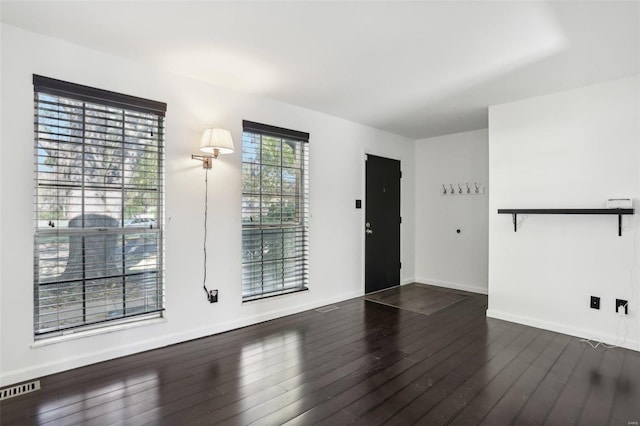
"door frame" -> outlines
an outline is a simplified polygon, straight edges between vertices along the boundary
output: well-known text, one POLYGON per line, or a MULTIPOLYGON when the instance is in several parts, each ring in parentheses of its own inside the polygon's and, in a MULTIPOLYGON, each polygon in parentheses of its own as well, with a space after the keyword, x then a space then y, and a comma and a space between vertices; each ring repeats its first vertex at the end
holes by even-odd
MULTIPOLYGON (((360 222, 361 240, 361 288, 361 294, 366 295, 366 237, 365 233, 366 213, 367 206, 366 199, 366 163, 368 155, 376 156, 398 161, 400 164, 401 173, 403 163, 401 158, 394 155, 390 155, 386 152, 381 152, 374 149, 362 149, 361 176, 361 191, 363 203, 360 222)), ((400 260, 403 264, 403 222, 400 225, 400 260)), ((400 214, 403 218, 403 178, 400 179, 400 214)), ((400 272, 400 281, 399 285, 403 285, 403 272, 401 267, 400 272)))

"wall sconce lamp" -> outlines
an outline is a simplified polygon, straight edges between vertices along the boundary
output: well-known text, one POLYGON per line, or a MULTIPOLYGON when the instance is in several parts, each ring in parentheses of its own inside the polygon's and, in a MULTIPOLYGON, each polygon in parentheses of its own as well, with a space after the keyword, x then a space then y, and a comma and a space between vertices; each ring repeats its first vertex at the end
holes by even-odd
POLYGON ((203 162, 203 168, 205 171, 205 197, 204 220, 204 240, 203 244, 204 260, 204 265, 203 288, 210 303, 216 303, 218 300, 218 290, 209 290, 206 285, 207 277, 207 229, 208 207, 208 172, 212 167, 212 160, 217 158, 219 154, 229 154, 234 152, 234 146, 231 134, 228 130, 222 129, 211 128, 205 130, 201 140, 200 150, 206 154, 202 155, 192 155, 192 158, 203 162))
POLYGON ((203 169, 212 169, 212 159, 216 159, 219 154, 229 154, 234 152, 234 146, 231 134, 228 130, 224 129, 211 128, 205 130, 201 140, 200 149, 205 154, 199 155, 193 154, 192 158, 203 162, 203 169))

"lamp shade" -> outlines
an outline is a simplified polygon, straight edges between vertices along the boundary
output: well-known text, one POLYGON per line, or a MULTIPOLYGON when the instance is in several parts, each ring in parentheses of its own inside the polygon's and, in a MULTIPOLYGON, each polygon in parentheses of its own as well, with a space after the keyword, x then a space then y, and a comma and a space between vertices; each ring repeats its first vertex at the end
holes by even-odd
POLYGON ((229 131, 224 129, 211 128, 205 130, 201 140, 200 151, 213 154, 216 149, 222 154, 229 154, 234 152, 234 146, 231 134, 229 131))

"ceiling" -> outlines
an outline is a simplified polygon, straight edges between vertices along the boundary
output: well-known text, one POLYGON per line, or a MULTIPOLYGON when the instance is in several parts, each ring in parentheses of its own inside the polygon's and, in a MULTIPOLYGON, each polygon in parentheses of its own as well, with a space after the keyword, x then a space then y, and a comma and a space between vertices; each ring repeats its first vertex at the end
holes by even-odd
POLYGON ((319 2, 95 1, 2 1, 0 11, 3 22, 105 52, 134 59, 185 76, 304 107, 415 139, 488 127, 487 106, 573 88, 640 72, 640 3, 608 1, 534 2, 479 1, 403 2, 319 2))

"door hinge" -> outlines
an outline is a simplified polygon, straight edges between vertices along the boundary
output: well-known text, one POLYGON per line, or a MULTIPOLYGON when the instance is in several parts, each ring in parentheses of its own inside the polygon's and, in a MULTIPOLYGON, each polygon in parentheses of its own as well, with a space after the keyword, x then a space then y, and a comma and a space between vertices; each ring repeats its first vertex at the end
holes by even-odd
POLYGON ((402 217, 399 218, 399 222, 401 225, 402 221, 402 217))
POLYGON ((403 268, 402 267, 402 263, 400 261, 399 265, 399 269, 403 268))
POLYGON ((402 178, 402 171, 400 171, 400 178, 402 178))

